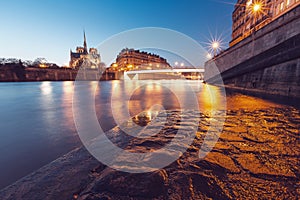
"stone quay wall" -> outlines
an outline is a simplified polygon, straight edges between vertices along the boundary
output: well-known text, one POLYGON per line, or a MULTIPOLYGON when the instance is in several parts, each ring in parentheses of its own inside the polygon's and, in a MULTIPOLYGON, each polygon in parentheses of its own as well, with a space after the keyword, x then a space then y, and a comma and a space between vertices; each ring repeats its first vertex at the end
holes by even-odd
POLYGON ((103 75, 96 70, 81 70, 81 71, 70 69, 54 69, 46 68, 48 69, 38 68, 26 68, 19 66, 1 66, 0 69, 0 82, 15 82, 38 81, 74 81, 77 77, 77 80, 106 80, 106 79, 105 75, 103 75))
POLYGON ((263 28, 255 32, 247 38, 222 53, 213 59, 205 63, 205 81, 212 84, 220 83, 220 75, 226 87, 266 94, 272 94, 296 98, 300 98, 300 12, 300 6, 297 7, 280 17, 263 28), (216 66, 220 74, 215 70, 216 66))

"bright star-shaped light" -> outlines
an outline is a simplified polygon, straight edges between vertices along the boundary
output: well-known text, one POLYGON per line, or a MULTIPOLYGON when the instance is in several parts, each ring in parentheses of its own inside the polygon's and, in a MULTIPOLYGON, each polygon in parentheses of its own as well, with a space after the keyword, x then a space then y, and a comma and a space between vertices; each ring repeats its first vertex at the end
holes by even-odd
POLYGON ((267 14, 268 7, 267 9, 267 7, 262 0, 258 0, 256 1, 255 1, 248 6, 247 6, 249 10, 252 15, 267 14))
POLYGON ((255 5, 254 3, 253 10, 254 12, 258 12, 261 8, 261 4, 257 3, 255 5))
POLYGON ((210 36, 211 37, 207 38, 207 42, 202 42, 207 50, 206 55, 202 55, 205 56, 206 56, 207 59, 210 59, 218 54, 223 50, 221 49, 225 49, 226 47, 227 42, 224 42, 224 35, 223 37, 224 32, 221 32, 219 35, 217 32, 214 34, 213 34, 209 31, 210 36))
POLYGON ((218 41, 214 41, 212 44, 212 48, 214 49, 218 49, 220 45, 218 41))

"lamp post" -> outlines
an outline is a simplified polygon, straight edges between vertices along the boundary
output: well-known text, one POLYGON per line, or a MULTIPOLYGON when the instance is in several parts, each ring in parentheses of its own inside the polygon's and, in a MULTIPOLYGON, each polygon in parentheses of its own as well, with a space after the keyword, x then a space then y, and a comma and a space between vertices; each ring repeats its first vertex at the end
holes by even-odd
POLYGON ((257 0, 259 1, 256 1, 252 3, 252 1, 248 1, 250 2, 249 5, 247 3, 247 6, 249 6, 251 14, 252 14, 253 18, 253 29, 251 29, 252 44, 252 48, 251 52, 253 52, 250 54, 254 55, 254 50, 255 46, 254 43, 255 37, 254 35, 256 31, 257 17, 262 11, 263 9, 263 5, 264 5, 262 1, 261 0, 257 0))
POLYGON ((214 52, 214 58, 216 56, 217 52, 218 48, 219 50, 220 44, 218 41, 214 41, 212 44, 212 48, 214 52))
POLYGON ((212 56, 209 52, 206 56, 207 59, 211 59, 212 57, 212 56))
POLYGON ((173 64, 175 64, 175 67, 177 67, 179 63, 177 61, 173 64))
POLYGON ((258 12, 261 8, 261 4, 257 3, 255 3, 253 7, 253 11, 256 12, 258 12))
POLYGON ((253 19, 254 19, 253 26, 254 32, 256 31, 257 15, 261 12, 262 8, 262 4, 259 2, 255 2, 257 3, 254 3, 252 7, 253 19))
POLYGON ((254 33, 256 30, 257 16, 257 15, 259 11, 261 6, 259 5, 261 4, 255 4, 253 7, 254 21, 254 33))

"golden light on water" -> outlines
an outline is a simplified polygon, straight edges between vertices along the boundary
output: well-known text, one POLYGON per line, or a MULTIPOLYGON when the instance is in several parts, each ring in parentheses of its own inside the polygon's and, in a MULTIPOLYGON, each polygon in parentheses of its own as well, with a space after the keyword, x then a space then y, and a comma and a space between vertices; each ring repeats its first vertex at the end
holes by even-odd
POLYGON ((226 103, 223 102, 222 93, 218 87, 205 84, 202 89, 201 93, 199 93, 199 98, 198 96, 199 102, 199 107, 200 111, 205 112, 208 114, 210 114, 217 110, 224 110, 226 106, 226 103))
POLYGON ((152 112, 151 111, 147 111, 147 115, 146 115, 149 120, 152 120, 152 112))

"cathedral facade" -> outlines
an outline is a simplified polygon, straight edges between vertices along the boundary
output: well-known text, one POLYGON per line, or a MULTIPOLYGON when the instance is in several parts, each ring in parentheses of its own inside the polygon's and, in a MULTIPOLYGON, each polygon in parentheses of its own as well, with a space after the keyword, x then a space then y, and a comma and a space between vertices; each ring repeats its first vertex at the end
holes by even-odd
POLYGON ((72 50, 70 50, 70 59, 69 66, 74 69, 84 68, 85 69, 98 69, 100 68, 101 60, 100 54, 99 54, 97 49, 95 48, 90 48, 89 51, 88 51, 85 33, 84 31, 84 40, 83 47, 78 47, 76 48, 76 52, 72 52, 72 50))

